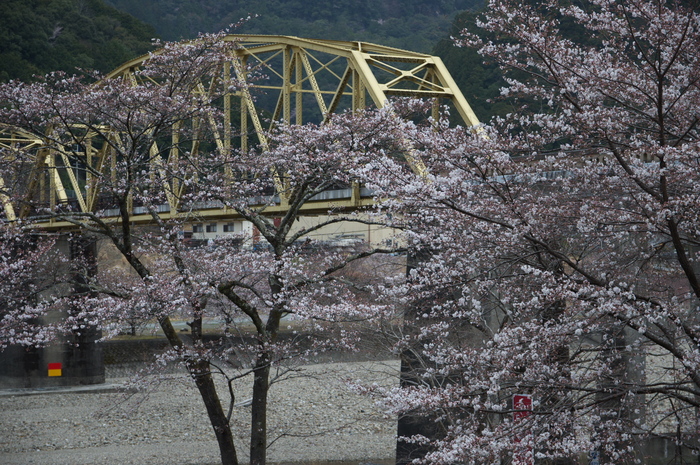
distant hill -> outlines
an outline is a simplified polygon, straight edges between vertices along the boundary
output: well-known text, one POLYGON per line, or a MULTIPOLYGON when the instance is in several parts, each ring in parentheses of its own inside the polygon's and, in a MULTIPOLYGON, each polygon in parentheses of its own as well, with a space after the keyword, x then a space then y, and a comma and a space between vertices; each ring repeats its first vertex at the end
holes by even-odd
POLYGON ((448 33, 452 19, 456 13, 481 6, 484 0, 106 0, 111 4, 153 26, 163 39, 172 40, 192 38, 201 32, 216 32, 250 15, 259 15, 246 22, 239 32, 277 35, 293 35, 303 37, 343 40, 362 40, 422 52, 430 52, 434 45, 448 33))
POLYGON ((494 66, 484 66, 480 57, 473 51, 455 48, 447 37, 457 34, 466 22, 474 20, 474 10, 483 5, 483 0, 140 0, 0 0, 0 82, 12 79, 30 80, 33 75, 58 70, 74 73, 79 68, 108 72, 126 61, 149 51, 152 37, 159 36, 167 40, 192 38, 201 32, 215 32, 249 15, 260 15, 246 22, 238 32, 295 36, 342 40, 362 40, 441 56, 480 118, 485 120, 495 113, 503 113, 506 108, 502 102, 495 105, 485 100, 496 96, 503 82, 494 66))
POLYGON ((153 26, 161 37, 167 40, 191 39, 201 32, 216 32, 245 17, 257 15, 249 20, 236 32, 343 40, 361 40, 436 55, 442 58, 479 118, 486 122, 492 115, 508 112, 508 105, 504 102, 487 101, 498 98, 499 88, 505 84, 496 65, 483 65, 483 60, 475 51, 456 48, 448 37, 457 35, 466 24, 474 21, 476 11, 483 6, 485 0, 105 0, 117 8, 133 15, 153 26))
POLYGON ((126 61, 147 52, 151 46, 151 39, 157 35, 154 28, 125 13, 105 4, 103 0, 0 0, 0 82, 11 79, 30 80, 33 75, 58 70, 75 73, 77 68, 94 69, 105 72, 111 70, 126 61))
POLYGON ((483 58, 476 50, 456 47, 450 38, 459 36, 460 31, 469 26, 470 30, 475 30, 474 23, 477 13, 472 11, 466 11, 457 15, 454 20, 449 34, 442 38, 433 48, 432 53, 441 58, 477 116, 482 122, 486 122, 495 115, 503 115, 513 110, 508 102, 500 98, 500 88, 506 85, 502 71, 493 63, 485 63, 483 58))

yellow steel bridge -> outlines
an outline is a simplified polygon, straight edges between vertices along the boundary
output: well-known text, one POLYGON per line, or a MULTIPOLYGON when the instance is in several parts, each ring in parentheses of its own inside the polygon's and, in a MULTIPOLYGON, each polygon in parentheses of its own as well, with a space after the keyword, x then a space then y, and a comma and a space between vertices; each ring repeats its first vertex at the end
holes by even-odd
MULTIPOLYGON (((224 129, 213 131, 219 149, 229 150, 235 142, 245 151, 252 142, 267 147, 265 120, 260 116, 266 111, 268 120, 300 124, 309 121, 319 121, 334 112, 384 106, 390 97, 412 97, 433 99, 436 112, 439 104, 450 102, 467 127, 478 124, 478 120, 442 62, 438 57, 368 43, 305 39, 290 36, 228 35, 221 40, 236 42, 235 56, 221 69, 223 79, 233 77, 244 82, 248 77, 248 69, 254 67, 266 74, 266 79, 223 96, 224 122, 208 122, 224 129)), ((70 204, 74 211, 88 213, 97 210, 100 175, 81 180, 71 157, 80 156, 93 173, 104 173, 114 162, 106 144, 93 148, 87 143, 83 153, 68 152, 48 145, 42 137, 11 128, 3 128, 0 132, 0 146, 7 155, 21 151, 32 154, 33 166, 28 170, 22 196, 11 197, 4 190, 5 180, 0 172, 0 203, 6 220, 12 221, 31 215, 31 202, 39 202, 53 209, 63 204, 70 204)), ((354 208, 370 202, 356 185, 351 191, 331 200, 319 199, 304 206, 309 211, 327 211, 329 204, 354 208)), ((140 77, 136 71, 149 56, 143 56, 126 63, 107 75, 106 79, 124 77, 137 85, 140 77)), ((174 179, 167 189, 168 213, 175 216, 182 187, 174 179)), ((213 206, 203 206, 198 215, 212 218, 233 217, 236 213, 213 206)), ((39 226, 50 229, 71 229, 74 225, 58 219, 46 219, 39 226)), ((133 211, 132 220, 137 223, 150 221, 149 214, 133 211)), ((285 210, 284 198, 275 204, 265 210, 272 214, 285 210)), ((176 163, 177 152, 172 150, 169 157, 159 163, 176 163)), ((179 136, 174 129, 172 136, 174 140, 179 136)))

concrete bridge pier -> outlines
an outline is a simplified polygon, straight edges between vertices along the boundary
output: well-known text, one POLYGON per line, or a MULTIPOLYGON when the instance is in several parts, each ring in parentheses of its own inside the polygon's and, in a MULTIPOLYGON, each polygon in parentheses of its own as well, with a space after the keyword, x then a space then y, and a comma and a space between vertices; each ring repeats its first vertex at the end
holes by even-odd
MULTIPOLYGON (((11 346, 0 353, 0 388, 29 388, 99 384, 105 382, 105 373, 102 344, 97 341, 101 338, 101 331, 88 325, 83 328, 62 336, 46 347, 11 346)), ((73 283, 67 291, 78 294, 89 292, 88 277, 95 274, 96 267, 95 240, 77 235, 64 235, 57 243, 58 249, 73 261, 81 259, 85 265, 79 273, 73 273, 73 283)), ((45 322, 65 317, 76 309, 69 308, 62 312, 47 315, 43 318, 45 322)))

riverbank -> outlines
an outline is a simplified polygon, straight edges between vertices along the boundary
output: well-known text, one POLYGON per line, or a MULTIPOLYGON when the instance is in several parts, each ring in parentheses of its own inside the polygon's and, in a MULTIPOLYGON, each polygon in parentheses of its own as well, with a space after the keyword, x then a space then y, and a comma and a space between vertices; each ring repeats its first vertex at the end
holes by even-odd
MULTIPOLYGON (((8 395, 0 397, 0 462, 7 465, 119 464, 210 465, 219 462, 218 447, 194 384, 178 373, 145 376, 137 392, 130 388, 111 391, 51 392, 30 395, 8 395)), ((342 461, 391 463, 395 453, 396 419, 385 416, 373 406, 370 400, 351 391, 345 383, 350 380, 389 386, 398 384, 399 362, 391 360, 307 365, 282 375, 283 380, 275 384, 271 391, 269 419, 270 433, 269 462, 278 463, 342 461)), ((240 462, 245 463, 250 416, 246 401, 250 396, 250 378, 241 378, 234 383, 237 396, 232 418, 240 462)), ((107 384, 128 387, 128 378, 107 378, 107 384)))

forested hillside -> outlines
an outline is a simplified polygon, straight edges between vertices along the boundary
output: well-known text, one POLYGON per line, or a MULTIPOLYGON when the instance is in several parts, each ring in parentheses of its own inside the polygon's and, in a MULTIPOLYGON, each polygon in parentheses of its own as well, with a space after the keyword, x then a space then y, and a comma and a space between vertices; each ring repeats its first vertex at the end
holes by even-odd
POLYGON ((211 32, 219 30, 249 14, 254 16, 242 26, 240 32, 373 42, 441 56, 481 120, 485 120, 493 114, 504 111, 503 103, 495 105, 487 100, 496 96, 502 83, 497 69, 482 64, 481 58, 474 51, 456 48, 448 36, 455 35, 475 16, 473 12, 484 0, 335 0, 242 0, 238 1, 192 0, 1 0, 0 5, 0 82, 12 79, 30 80, 33 75, 58 70, 74 73, 78 69, 94 69, 105 72, 149 50, 152 38, 158 36, 170 40, 195 37, 199 32, 211 32))
POLYGON ((156 32, 153 28, 131 16, 105 4, 102 0, 1 0, 0 5, 0 82, 12 79, 30 80, 33 75, 58 70, 75 73, 77 68, 109 71, 124 62, 147 51, 156 32))
POLYGON ((359 40, 393 46, 421 52, 430 52, 436 43, 448 33, 452 19, 456 13, 482 5, 484 0, 242 0, 235 1, 205 0, 107 0, 114 6, 154 26, 162 37, 169 40, 194 37, 200 32, 215 32, 250 15, 257 16, 251 19, 241 28, 240 32, 279 35, 284 35, 341 40, 359 40))
POLYGON ((456 82, 479 119, 484 122, 488 121, 493 115, 503 115, 512 109, 509 104, 499 98, 501 87, 505 86, 501 70, 493 63, 484 63, 484 58, 473 49, 456 47, 450 37, 458 37, 461 30, 468 26, 472 31, 477 13, 472 11, 465 11, 455 16, 449 35, 445 35, 435 46, 432 53, 442 59, 456 82))
POLYGON ((481 58, 475 51, 456 48, 448 37, 456 36, 465 25, 474 19, 475 11, 483 5, 483 0, 243 0, 234 1, 205 0, 105 0, 121 10, 128 12, 155 27, 160 36, 169 40, 194 37, 200 32, 214 32, 222 29, 244 17, 252 16, 237 32, 343 40, 361 40, 441 56, 480 119, 485 120, 506 110, 505 104, 486 101, 497 96, 503 82, 496 67, 484 65, 481 58))
MULTIPOLYGON (((432 50, 433 54, 441 57, 448 69, 467 99, 480 120, 486 122, 492 117, 498 115, 502 116, 514 110, 512 96, 510 100, 501 97, 500 89, 506 86, 503 73, 492 59, 484 58, 475 49, 457 47, 451 37, 458 38, 464 29, 475 32, 484 39, 491 40, 498 42, 504 39, 476 26, 476 18, 483 15, 483 10, 473 9, 468 11, 464 11, 456 15, 452 24, 449 34, 445 34, 436 44, 432 50)), ((578 23, 571 18, 562 15, 557 18, 559 22, 559 29, 562 35, 576 44, 599 45, 600 39, 594 37, 585 30, 585 25, 578 23)), ((536 6, 542 3, 538 0, 524 0, 523 4, 536 6)), ((525 96, 519 95, 520 103, 524 102, 525 96)), ((525 78, 518 74, 514 74, 520 78, 525 78)))

